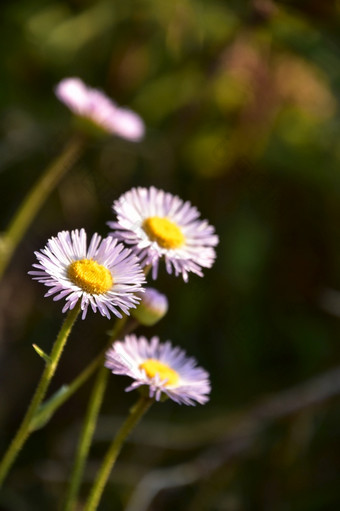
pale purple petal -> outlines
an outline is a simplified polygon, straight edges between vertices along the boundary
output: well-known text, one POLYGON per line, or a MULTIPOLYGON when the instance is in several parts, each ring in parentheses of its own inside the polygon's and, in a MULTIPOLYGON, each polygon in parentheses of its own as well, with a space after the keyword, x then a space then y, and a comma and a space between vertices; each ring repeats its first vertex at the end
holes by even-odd
POLYGON ((178 197, 152 187, 148 189, 139 187, 130 190, 113 203, 113 210, 117 217, 116 221, 108 222, 112 235, 128 244, 139 258, 142 266, 152 265, 152 278, 156 280, 158 273, 158 264, 161 259, 165 260, 166 270, 170 275, 173 271, 176 276, 182 274, 183 280, 187 281, 189 272, 202 276, 202 268, 211 268, 216 258, 215 247, 219 241, 213 226, 210 226, 206 220, 199 220, 199 211, 188 202, 184 202, 178 197), (184 243, 178 248, 169 249, 163 247, 149 238, 143 227, 143 222, 148 218, 153 216, 166 218, 175 224, 181 231, 184 237, 184 243))
POLYGON ((197 403, 203 404, 208 401, 211 387, 208 373, 202 368, 197 366, 195 358, 188 358, 182 349, 175 347, 168 341, 161 343, 158 337, 154 336, 149 340, 142 336, 129 335, 122 341, 116 341, 107 352, 105 366, 111 370, 113 374, 124 375, 132 378, 134 382, 126 388, 127 392, 144 385, 149 387, 149 395, 159 401, 163 393, 179 404, 193 405, 197 403), (179 380, 176 384, 168 385, 166 381, 160 379, 158 373, 151 379, 140 365, 149 358, 158 360, 178 373, 179 380))
POLYGON ((120 318, 122 317, 121 311, 125 314, 129 314, 129 308, 135 308, 141 298, 136 293, 143 292, 142 284, 146 281, 137 258, 130 249, 127 249, 110 236, 104 239, 98 234, 93 234, 87 249, 87 237, 85 229, 70 231, 62 231, 55 237, 49 239, 46 246, 39 252, 35 252, 39 264, 33 264, 34 270, 28 272, 33 278, 49 288, 45 296, 53 296, 54 301, 65 299, 65 304, 63 312, 74 308, 77 302, 81 300, 82 319, 86 317, 89 304, 94 312, 98 311, 104 316, 110 318, 111 313, 120 318), (68 270, 71 263, 82 259, 92 259, 109 270, 113 279, 113 285, 108 291, 96 294, 90 294, 69 279, 68 270))

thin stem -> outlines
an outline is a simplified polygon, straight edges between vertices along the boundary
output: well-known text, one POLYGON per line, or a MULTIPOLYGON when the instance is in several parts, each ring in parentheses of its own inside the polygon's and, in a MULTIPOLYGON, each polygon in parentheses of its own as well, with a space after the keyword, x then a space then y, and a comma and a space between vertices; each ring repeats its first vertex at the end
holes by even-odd
MULTIPOLYGON (((105 356, 101 355, 101 366, 97 375, 90 399, 77 449, 69 486, 66 497, 64 511, 71 511, 75 507, 83 473, 95 429, 100 408, 102 403, 108 380, 109 372, 103 364, 105 356)), ((111 333, 109 343, 111 344, 121 333, 125 325, 127 317, 125 316, 117 321, 115 327, 111 333)))
POLYGON ((45 423, 49 421, 58 408, 63 404, 87 381, 101 364, 103 361, 106 348, 68 385, 64 385, 46 401, 42 403, 33 418, 31 423, 31 427, 33 430, 42 427, 45 423))
POLYGON ((128 436, 155 400, 152 398, 141 396, 139 400, 131 410, 130 414, 118 432, 108 450, 93 486, 87 502, 84 507, 84 511, 96 511, 106 484, 116 460, 122 448, 124 442, 128 436))
POLYGON ((0 464, 0 487, 4 481, 18 454, 32 431, 31 425, 32 419, 35 414, 47 391, 50 383, 55 372, 60 358, 65 345, 74 324, 80 312, 80 302, 68 314, 62 326, 54 344, 49 359, 46 365, 28 409, 16 434, 4 456, 0 464))
POLYGON ((31 189, 14 216, 2 238, 1 242, 0 267, 0 278, 7 266, 17 246, 25 234, 29 226, 40 209, 47 197, 60 180, 65 173, 72 167, 79 157, 84 147, 85 139, 79 135, 71 139, 60 156, 49 166, 37 182, 31 189))
POLYGON ((101 366, 97 375, 90 399, 83 426, 80 439, 78 444, 69 487, 66 497, 66 501, 64 511, 70 511, 74 509, 84 469, 97 421, 98 414, 102 403, 107 384, 109 374, 109 370, 104 366, 101 366))
POLYGON ((129 317, 129 321, 126 326, 119 331, 115 328, 112 332, 109 340, 106 346, 88 366, 68 385, 63 385, 54 395, 41 405, 32 419, 31 428, 36 429, 45 424, 53 415, 58 408, 63 404, 89 379, 99 366, 103 364, 107 349, 111 346, 112 342, 120 336, 123 336, 134 330, 139 323, 135 320, 129 317))

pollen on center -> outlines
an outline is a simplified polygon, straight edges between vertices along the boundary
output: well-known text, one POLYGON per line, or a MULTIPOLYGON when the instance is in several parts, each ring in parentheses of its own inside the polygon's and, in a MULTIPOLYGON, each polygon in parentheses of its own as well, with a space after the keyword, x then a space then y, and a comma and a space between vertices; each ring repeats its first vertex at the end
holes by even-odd
POLYGON ((181 229, 173 222, 167 218, 164 218, 155 216, 153 217, 149 217, 145 219, 142 226, 144 230, 148 236, 152 241, 156 241, 162 248, 170 249, 174 249, 178 248, 183 245, 185 241, 185 237, 181 229))
POLYGON ((161 381, 166 380, 165 386, 171 385, 175 385, 179 382, 179 377, 178 373, 167 365, 163 363, 158 360, 149 358, 139 365, 139 369, 144 369, 148 377, 152 378, 158 375, 161 381))
POLYGON ((91 259, 81 259, 71 263, 68 268, 68 276, 72 282, 88 293, 93 294, 104 294, 113 286, 113 278, 110 271, 106 267, 91 259))

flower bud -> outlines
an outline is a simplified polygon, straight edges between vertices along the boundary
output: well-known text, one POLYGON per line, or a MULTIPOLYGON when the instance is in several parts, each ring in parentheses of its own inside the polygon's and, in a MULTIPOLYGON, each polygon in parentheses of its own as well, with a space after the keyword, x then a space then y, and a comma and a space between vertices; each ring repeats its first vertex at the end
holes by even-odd
POLYGON ((141 301, 136 309, 131 310, 131 315, 136 319, 143 325, 148 326, 152 326, 164 317, 167 312, 168 308, 168 300, 166 296, 155 289, 150 287, 146 287, 144 293, 137 293, 137 295, 141 297, 141 301))

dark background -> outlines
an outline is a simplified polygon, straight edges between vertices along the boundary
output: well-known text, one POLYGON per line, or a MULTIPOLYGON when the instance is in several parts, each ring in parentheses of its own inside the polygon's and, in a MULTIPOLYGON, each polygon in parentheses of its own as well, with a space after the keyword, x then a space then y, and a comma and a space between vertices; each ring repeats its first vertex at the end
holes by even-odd
MULTIPOLYGON (((4 230, 28 190, 62 149, 72 133, 71 114, 54 96, 53 88, 63 77, 78 76, 90 85, 101 88, 116 101, 139 112, 148 127, 145 139, 137 145, 115 138, 92 142, 84 155, 48 199, 15 254, 0 286, 0 392, 1 452, 5 449, 23 414, 42 371, 42 362, 32 349, 33 342, 49 351, 63 318, 61 303, 42 298, 46 289, 28 276, 36 251, 60 230, 85 227, 88 233, 107 234, 113 200, 133 186, 156 186, 191 201, 215 227, 220 238, 215 265, 201 278, 192 275, 187 284, 162 270, 155 285, 170 298, 170 313, 157 325, 139 332, 171 340, 192 355, 211 373, 212 387, 211 401, 203 407, 189 408, 169 402, 154 406, 124 449, 102 501, 99 510, 156 511, 244 511, 248 510, 321 511, 339 510, 340 430, 339 392, 340 326, 340 145, 340 6, 336 1, 252 1, 184 0, 22 1, 2 3, 0 39, 0 134, 0 229, 4 230), (142 492, 133 508, 133 493, 143 477, 142 492), (306 382, 308 393, 298 390, 306 382), (157 489, 149 494, 150 483, 157 489)), ((52 421, 28 440, 0 495, 0 508, 9 511, 60 510, 80 426, 91 387, 90 382, 56 413, 52 421)), ((50 391, 73 379, 101 348, 113 323, 90 312, 85 322, 77 322, 50 391)), ((81 493, 84 500, 104 451, 136 396, 124 393, 126 378, 111 377, 81 493)))

